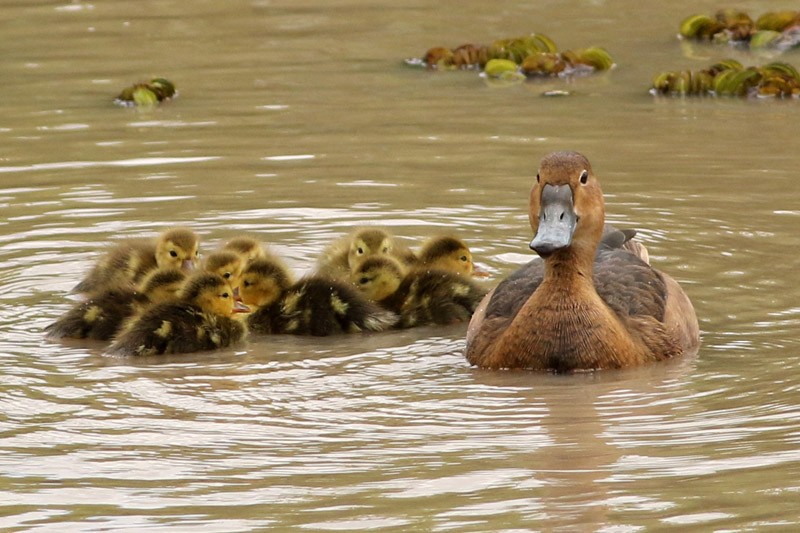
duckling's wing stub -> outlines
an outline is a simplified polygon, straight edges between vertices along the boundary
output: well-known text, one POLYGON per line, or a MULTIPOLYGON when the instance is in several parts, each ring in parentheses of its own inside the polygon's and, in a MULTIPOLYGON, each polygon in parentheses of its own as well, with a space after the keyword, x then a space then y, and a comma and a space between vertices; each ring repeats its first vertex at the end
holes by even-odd
POLYGON ((110 340, 126 319, 134 313, 135 303, 141 296, 132 290, 122 289, 111 289, 91 295, 86 301, 79 302, 54 322, 45 328, 46 335, 50 338, 67 338, 105 340, 110 340))

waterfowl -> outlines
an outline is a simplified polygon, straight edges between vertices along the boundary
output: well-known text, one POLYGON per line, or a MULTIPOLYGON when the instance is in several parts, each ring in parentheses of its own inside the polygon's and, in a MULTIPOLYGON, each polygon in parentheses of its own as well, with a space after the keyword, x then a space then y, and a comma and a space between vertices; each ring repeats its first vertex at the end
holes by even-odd
POLYGON ((233 252, 241 256, 245 259, 245 262, 260 258, 265 258, 268 254, 261 242, 254 238, 246 236, 239 236, 227 241, 223 246, 222 250, 233 252))
POLYGON ((461 239, 451 236, 434 236, 425 241, 417 254, 417 264, 423 268, 445 270, 471 277, 475 269, 472 255, 468 247, 461 239))
POLYGON ((466 358, 471 364, 485 368, 516 368, 561 372, 627 367, 666 359, 695 351, 699 345, 699 329, 695 312, 689 299, 673 278, 653 268, 637 254, 626 247, 629 238, 610 235, 604 236, 604 202, 599 182, 586 158, 576 152, 556 152, 543 159, 530 195, 529 218, 534 237, 529 246, 544 260, 530 262, 498 285, 483 301, 473 317, 467 332, 466 358))
POLYGON ((239 293, 243 303, 256 309, 246 318, 250 332, 266 334, 283 333, 320 336, 361 331, 380 331, 391 328, 397 321, 398 317, 368 300, 354 288, 346 283, 315 276, 307 277, 292 284, 291 276, 279 262, 263 259, 258 259, 251 262, 242 274, 239 293))
POLYGON ((186 276, 183 271, 176 269, 157 269, 149 274, 142 282, 139 289, 129 286, 105 288, 89 295, 87 299, 76 304, 67 312, 45 328, 46 335, 51 338, 68 338, 104 340, 110 340, 128 318, 136 315, 151 305, 168 300, 175 296, 186 276))
POLYGON ((74 293, 91 293, 104 288, 136 285, 147 273, 157 268, 181 268, 188 271, 195 267, 199 259, 199 240, 194 232, 186 228, 174 228, 164 232, 155 239, 127 239, 111 247, 96 263, 84 279, 73 288, 74 293))
POLYGON ((463 276, 451 271, 435 269, 415 268, 407 272, 394 258, 383 256, 372 256, 363 261, 351 272, 351 281, 371 299, 385 308, 401 316, 398 327, 405 328, 433 324, 444 325, 469 320, 486 292, 483 288, 463 276))
POLYGON ((400 241, 383 229, 371 227, 362 227, 336 241, 326 248, 319 257, 317 263, 317 273, 336 279, 348 279, 352 269, 356 267, 361 260, 372 256, 389 256, 398 259, 402 264, 411 265, 417 261, 415 254, 400 241))
POLYGON ((135 356, 186 353, 224 348, 240 341, 246 335, 246 328, 241 321, 232 319, 233 313, 249 311, 246 306, 234 301, 233 290, 227 280, 216 274, 201 271, 189 278, 175 299, 151 306, 135 319, 129 322, 113 341, 107 352, 112 355, 135 356))
POLYGON ((239 254, 232 251, 221 250, 210 253, 203 259, 203 270, 212 273, 219 275, 229 282, 234 289, 238 286, 238 281, 246 262, 245 256, 239 254))

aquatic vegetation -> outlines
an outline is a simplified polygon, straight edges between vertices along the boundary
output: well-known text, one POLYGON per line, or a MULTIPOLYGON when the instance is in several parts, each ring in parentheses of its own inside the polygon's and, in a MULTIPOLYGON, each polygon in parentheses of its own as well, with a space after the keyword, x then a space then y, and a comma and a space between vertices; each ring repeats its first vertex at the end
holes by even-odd
POLYGON ((148 82, 138 83, 126 88, 115 98, 114 102, 119 105, 130 107, 135 106, 152 106, 176 96, 177 92, 173 83, 163 78, 155 78, 148 82))
POLYGON ((546 35, 534 33, 529 36, 495 40, 491 45, 465 44, 452 49, 440 46, 429 49, 422 58, 407 59, 406 63, 413 66, 420 66, 432 70, 482 70, 485 77, 492 79, 509 80, 514 81, 526 77, 559 76, 564 77, 579 74, 587 74, 595 71, 611 69, 615 64, 606 50, 596 47, 559 52, 555 43, 546 35))
POLYGON ((728 58, 705 69, 693 71, 689 70, 659 73, 654 79, 650 92, 655 95, 666 95, 681 96, 685 95, 710 96, 766 97, 788 98, 800 96, 800 74, 791 64, 780 62, 773 62, 759 67, 753 66, 746 68, 737 61, 728 58))
POLYGON ((735 46, 753 49, 769 49, 783 51, 800 45, 800 11, 767 12, 754 20, 745 12, 732 9, 722 9, 713 16, 705 15, 692 15, 682 21, 679 30, 679 38, 718 43, 728 43, 735 46))

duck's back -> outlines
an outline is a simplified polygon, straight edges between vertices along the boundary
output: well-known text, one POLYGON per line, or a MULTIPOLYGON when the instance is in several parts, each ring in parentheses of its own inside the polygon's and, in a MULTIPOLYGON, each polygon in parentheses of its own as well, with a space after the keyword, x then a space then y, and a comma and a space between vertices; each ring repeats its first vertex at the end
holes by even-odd
POLYGON ((108 351, 111 355, 152 355, 186 353, 223 348, 241 340, 245 332, 244 326, 232 319, 207 313, 197 306, 185 302, 178 301, 154 305, 125 328, 114 341, 108 351))

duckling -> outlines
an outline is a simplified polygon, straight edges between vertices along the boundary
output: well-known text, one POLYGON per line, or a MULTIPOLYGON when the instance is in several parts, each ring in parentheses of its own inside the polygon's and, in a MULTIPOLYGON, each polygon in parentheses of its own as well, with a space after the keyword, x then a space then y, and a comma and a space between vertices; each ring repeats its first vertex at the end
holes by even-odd
POLYGON ((371 299, 383 307, 400 315, 399 327, 406 328, 433 324, 444 325, 469 320, 485 294, 485 290, 470 280, 451 271, 445 270, 417 268, 405 273, 403 267, 391 258, 375 256, 365 259, 352 272, 351 281, 371 299))
POLYGON ((336 241, 323 251, 317 262, 317 272, 328 277, 345 280, 349 277, 351 270, 357 266, 364 258, 372 256, 390 256, 396 258, 403 264, 409 266, 417 261, 416 257, 412 251, 383 229, 371 227, 363 227, 357 229, 352 233, 336 241))
POLYGON ((364 331, 380 331, 391 328, 399 317, 369 301, 353 287, 344 282, 313 276, 292 283, 290 274, 280 263, 264 259, 251 261, 242 274, 239 294, 245 304, 256 309, 246 320, 250 331, 264 334, 285 333, 301 335, 326 336, 334 334, 364 331))
POLYGON ((219 275, 229 282, 234 289, 238 286, 238 281, 240 277, 246 261, 245 256, 236 253, 232 251, 221 250, 213 252, 207 255, 203 261, 203 270, 207 272, 214 273, 219 275))
POLYGON ((224 348, 243 340, 247 328, 241 321, 231 318, 234 313, 250 311, 247 307, 234 299, 233 290, 227 280, 216 274, 204 272, 199 272, 188 279, 175 299, 152 306, 135 319, 128 323, 113 341, 107 352, 112 355, 139 356, 185 353, 224 348))
POLYGON ((110 340, 128 318, 140 313, 149 306, 172 298, 179 289, 186 276, 184 272, 176 269, 160 269, 153 271, 143 281, 139 290, 130 286, 106 288, 91 294, 87 300, 79 302, 53 323, 44 328, 49 338, 69 338, 103 340, 110 340))
POLYGON ((425 241, 417 254, 418 263, 422 268, 445 270, 467 276, 472 276, 475 269, 472 255, 468 247, 462 240, 452 236, 436 236, 425 241))
POLYGON ((268 255, 262 244, 257 239, 246 236, 240 236, 229 240, 223 246, 222 250, 227 251, 231 251, 241 256, 248 262, 252 260, 266 257, 268 255))
POLYGON ((199 258, 199 243, 197 235, 191 230, 184 228, 174 228, 164 232, 156 239, 127 239, 113 246, 100 258, 84 279, 75 286, 72 292, 88 294, 104 288, 136 285, 148 272, 158 268, 182 268, 187 271, 194 268, 199 258))

